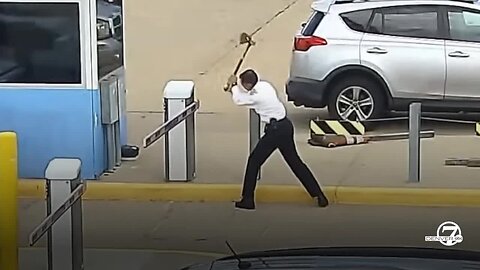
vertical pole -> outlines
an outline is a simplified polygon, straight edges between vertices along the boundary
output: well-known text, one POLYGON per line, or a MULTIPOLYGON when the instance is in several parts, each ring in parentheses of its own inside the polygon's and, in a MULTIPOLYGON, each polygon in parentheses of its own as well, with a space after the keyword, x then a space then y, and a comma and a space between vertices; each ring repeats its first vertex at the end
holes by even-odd
MULTIPOLYGON (((250 144, 250 154, 253 151, 261 136, 261 124, 260 117, 253 109, 249 109, 249 126, 250 124, 249 131, 249 136, 250 136, 249 140, 250 144)), ((257 176, 257 180, 260 180, 261 176, 261 171, 260 169, 257 176)))
POLYGON ((115 150, 115 166, 117 167, 121 166, 122 157, 122 153, 121 151, 122 147, 121 142, 121 130, 120 126, 121 124, 120 120, 114 123, 113 125, 114 133, 114 138, 115 144, 114 142, 115 150))
POLYGON ((421 103, 411 103, 409 109, 409 182, 420 182, 420 135, 421 113, 421 103))
POLYGON ((112 173, 114 172, 115 164, 115 157, 116 153, 115 144, 115 131, 114 124, 106 124, 105 127, 106 133, 107 155, 107 167, 106 171, 112 173))
MULTIPOLYGON (((82 218, 80 198, 70 209, 65 212, 49 230, 48 247, 49 256, 48 269, 55 270, 83 270, 82 218)), ((60 207, 70 196, 72 191, 81 184, 80 174, 81 166, 81 161, 78 159, 53 159, 48 165, 45 174, 47 180, 48 192, 47 202, 48 208, 54 211, 60 207)))
MULTIPOLYGON (((78 199, 71 208, 71 220, 72 225, 71 229, 72 233, 72 258, 73 270, 84 270, 84 266, 83 237, 83 209, 82 198, 78 199)), ((74 191, 79 185, 83 184, 79 174, 77 178, 71 182, 71 190, 74 191)))
POLYGON ((116 113, 118 116, 118 121, 117 121, 113 124, 114 134, 115 144, 114 142, 115 150, 115 166, 118 167, 121 165, 122 156, 121 155, 122 144, 121 143, 121 131, 122 119, 123 115, 122 98, 123 94, 122 93, 123 89, 119 88, 124 86, 120 83, 120 78, 117 74, 117 76, 114 76, 115 81, 114 85, 115 85, 117 96, 116 94, 116 99, 114 100, 117 104, 116 109, 116 113))
MULTIPOLYGON (((125 81, 125 68, 124 68, 118 78, 119 104, 120 104, 119 108, 120 112, 120 118, 119 116, 120 121, 119 126, 120 124, 120 142, 121 146, 129 145, 128 144, 127 119, 127 112, 126 97, 127 93, 125 81)), ((126 18, 122 15, 122 19, 126 18)), ((124 44, 123 47, 125 47, 124 44)))
POLYGON ((17 138, 15 132, 4 132, 0 134, 0 269, 17 270, 18 268, 18 255, 17 238, 18 234, 17 229, 17 194, 18 176, 17 167, 17 138))

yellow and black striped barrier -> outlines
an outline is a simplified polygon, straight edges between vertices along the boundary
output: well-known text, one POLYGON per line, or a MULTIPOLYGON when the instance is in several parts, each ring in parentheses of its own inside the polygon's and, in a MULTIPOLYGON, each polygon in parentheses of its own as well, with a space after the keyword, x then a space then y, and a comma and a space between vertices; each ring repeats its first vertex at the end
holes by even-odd
POLYGON ((360 122, 355 121, 335 120, 310 120, 310 130, 312 134, 317 135, 342 135, 346 136, 357 135, 365 135, 365 129, 364 125, 360 122))

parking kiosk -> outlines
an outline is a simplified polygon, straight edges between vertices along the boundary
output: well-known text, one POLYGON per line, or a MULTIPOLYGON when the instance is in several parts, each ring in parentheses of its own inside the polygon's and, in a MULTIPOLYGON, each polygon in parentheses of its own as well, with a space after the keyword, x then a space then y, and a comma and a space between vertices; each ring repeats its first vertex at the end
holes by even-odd
POLYGON ((102 173, 119 164, 118 147, 127 143, 126 124, 126 104, 125 73, 123 59, 123 19, 121 8, 102 0, 11 0, 7 2, 0 2, 0 131, 15 131, 18 137, 19 176, 23 178, 43 178, 45 169, 49 161, 56 157, 76 157, 82 161, 82 179, 98 179, 102 173), (101 91, 101 85, 106 85, 108 91, 101 91))

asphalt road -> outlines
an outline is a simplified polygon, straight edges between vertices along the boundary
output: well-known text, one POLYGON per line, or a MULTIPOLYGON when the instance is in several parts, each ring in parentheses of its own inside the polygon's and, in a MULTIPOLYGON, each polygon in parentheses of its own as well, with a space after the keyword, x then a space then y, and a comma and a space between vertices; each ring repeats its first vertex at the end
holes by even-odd
MULTIPOLYGON (((205 255, 201 259, 199 253, 229 254, 224 242, 229 241, 238 252, 269 249, 315 246, 413 246, 443 248, 442 244, 435 242, 425 242, 425 236, 435 236, 438 226, 445 221, 454 221, 460 226, 464 240, 452 248, 480 250, 480 236, 478 232, 480 221, 477 208, 450 208, 350 206, 334 205, 326 209, 320 209, 313 206, 276 204, 260 204, 255 212, 235 211, 230 203, 176 203, 172 202, 158 203, 143 203, 118 201, 84 202, 84 242, 86 248, 106 249, 155 250, 149 253, 146 263, 160 253, 173 250, 182 256, 181 264, 205 260, 205 255)), ((26 240, 29 233, 42 219, 44 208, 43 202, 22 200, 20 212, 20 226, 21 246, 26 248, 26 240)), ((35 253, 25 252, 21 260, 25 262, 35 253)), ((39 243, 37 247, 42 247, 44 243, 39 243)), ((89 257, 94 258, 98 252, 89 257)))

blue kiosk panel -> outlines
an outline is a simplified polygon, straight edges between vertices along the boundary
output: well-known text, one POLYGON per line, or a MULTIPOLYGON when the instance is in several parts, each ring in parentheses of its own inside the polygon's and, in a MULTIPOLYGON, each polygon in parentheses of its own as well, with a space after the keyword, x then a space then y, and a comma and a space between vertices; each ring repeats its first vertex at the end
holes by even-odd
POLYGON ((54 157, 79 157, 83 162, 82 175, 85 179, 97 179, 105 169, 104 140, 102 126, 99 120, 100 103, 98 91, 63 89, 8 89, 2 88, 0 92, 0 130, 12 130, 17 133, 19 149, 19 173, 21 178, 43 178, 45 169, 49 161, 54 157))
MULTIPOLYGON (((0 131, 13 131, 17 133, 19 146, 19 174, 21 178, 44 178, 44 171, 49 161, 56 157, 73 157, 82 159, 82 178, 87 179, 98 179, 107 168, 105 125, 102 124, 99 79, 112 75, 124 81, 123 56, 123 45, 118 49, 118 42, 124 42, 118 31, 118 7, 98 4, 103 0, 19 0, 0 2, 0 131), (103 64, 115 67, 107 74, 103 74, 99 71, 103 64), (106 25, 113 29, 102 29, 102 19, 109 21, 106 25), (102 11, 96 12, 101 5, 102 11), (120 64, 111 62, 119 60, 120 64), (121 56, 116 55, 120 50, 121 56), (117 32, 113 31, 116 26, 117 32)), ((120 106, 121 141, 126 142, 125 106, 120 106)), ((125 102, 125 96, 121 96, 119 102, 125 102)))

